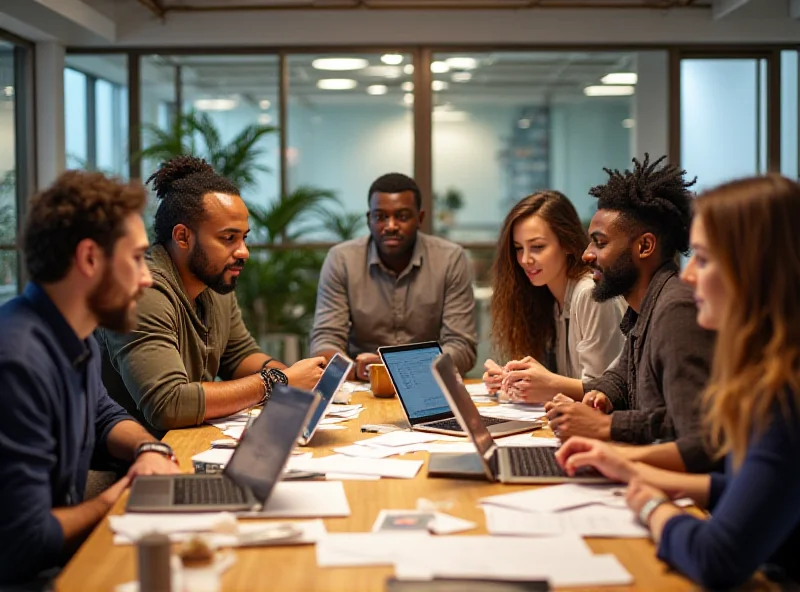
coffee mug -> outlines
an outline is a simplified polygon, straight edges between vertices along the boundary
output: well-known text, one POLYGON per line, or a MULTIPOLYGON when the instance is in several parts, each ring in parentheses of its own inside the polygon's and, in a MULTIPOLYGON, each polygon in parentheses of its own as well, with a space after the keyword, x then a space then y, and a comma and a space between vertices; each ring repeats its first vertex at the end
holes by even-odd
POLYGON ((390 398, 395 396, 395 391, 390 379, 388 372, 384 364, 370 364, 366 366, 369 374, 371 392, 375 397, 384 398, 390 398))

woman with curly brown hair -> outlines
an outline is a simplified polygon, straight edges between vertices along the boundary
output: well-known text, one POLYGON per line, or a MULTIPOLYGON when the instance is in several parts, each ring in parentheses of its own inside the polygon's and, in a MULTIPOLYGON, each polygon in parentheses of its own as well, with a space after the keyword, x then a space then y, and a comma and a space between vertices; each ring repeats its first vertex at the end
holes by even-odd
POLYGON ((484 380, 492 393, 500 391, 512 401, 533 403, 547 401, 560 393, 579 401, 585 396, 582 381, 599 376, 620 353, 624 339, 619 326, 625 307, 620 298, 598 303, 591 297, 594 286, 589 268, 581 259, 589 240, 574 207, 567 197, 556 191, 541 191, 523 199, 510 211, 503 224, 493 267, 492 332, 496 351, 511 361, 502 367, 491 360, 486 360, 484 380))

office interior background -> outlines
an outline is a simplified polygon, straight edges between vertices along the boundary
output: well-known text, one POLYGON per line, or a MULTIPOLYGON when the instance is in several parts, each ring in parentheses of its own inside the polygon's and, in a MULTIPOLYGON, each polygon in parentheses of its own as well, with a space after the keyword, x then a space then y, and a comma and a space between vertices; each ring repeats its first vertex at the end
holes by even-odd
POLYGON ((146 179, 162 159, 187 150, 207 158, 238 182, 252 211, 251 257, 237 291, 247 324, 265 348, 289 362, 304 355, 313 311, 318 271, 328 247, 342 240, 366 234, 367 188, 378 175, 395 170, 415 177, 423 191, 426 230, 466 246, 473 266, 479 313, 480 362, 490 354, 488 306, 491 261, 499 228, 512 203, 540 188, 553 188, 568 195, 587 224, 594 207, 587 190, 605 179, 604 167, 624 169, 634 156, 665 154, 698 179, 697 190, 737 177, 774 171, 798 177, 799 0, 460 0, 58 0, 4 0, 0 12, 0 301, 12 297, 25 282, 15 242, 28 198, 66 168, 94 169, 128 178, 146 179))

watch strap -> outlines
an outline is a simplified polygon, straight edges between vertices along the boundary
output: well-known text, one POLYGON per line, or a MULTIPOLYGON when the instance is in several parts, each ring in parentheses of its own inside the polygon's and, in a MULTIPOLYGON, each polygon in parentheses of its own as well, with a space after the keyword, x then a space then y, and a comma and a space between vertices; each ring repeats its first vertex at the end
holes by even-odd
POLYGON ((154 452, 162 455, 176 463, 177 459, 171 446, 163 442, 154 441, 142 443, 138 446, 134 454, 134 461, 142 454, 148 452, 154 452))
POLYGON ((649 521, 652 514, 657 508, 666 503, 671 503, 670 499, 664 496, 654 496, 646 501, 639 512, 638 519, 641 524, 649 528, 649 521))

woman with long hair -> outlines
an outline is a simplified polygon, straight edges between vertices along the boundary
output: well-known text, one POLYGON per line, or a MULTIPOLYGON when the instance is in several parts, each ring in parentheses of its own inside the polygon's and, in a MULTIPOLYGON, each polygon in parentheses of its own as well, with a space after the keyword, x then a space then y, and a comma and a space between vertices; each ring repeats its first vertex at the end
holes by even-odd
POLYGON ((776 175, 739 180, 713 189, 697 199, 691 233, 692 257, 683 273, 683 279, 694 288, 698 325, 718 331, 711 377, 703 398, 709 444, 726 460, 724 473, 690 475, 662 470, 634 462, 604 443, 575 437, 567 441, 558 453, 558 460, 570 475, 579 467, 593 466, 610 478, 629 483, 627 503, 650 529, 661 559, 705 587, 728 588, 741 584, 763 565, 767 574, 800 583, 800 374, 800 192, 800 184, 776 175), (711 511, 711 520, 696 518, 671 503, 671 498, 687 495, 711 511))
POLYGON ((510 362, 501 367, 491 359, 485 362, 484 381, 491 392, 501 391, 511 400, 521 402, 545 402, 560 393, 580 402, 584 395, 582 381, 600 375, 619 354, 625 339, 619 327, 625 306, 619 298, 598 304, 591 298, 594 285, 589 268, 581 259, 589 239, 574 207, 567 197, 556 191, 542 191, 521 199, 506 216, 500 235, 492 272, 493 293, 491 303, 493 341, 497 351, 510 362))

